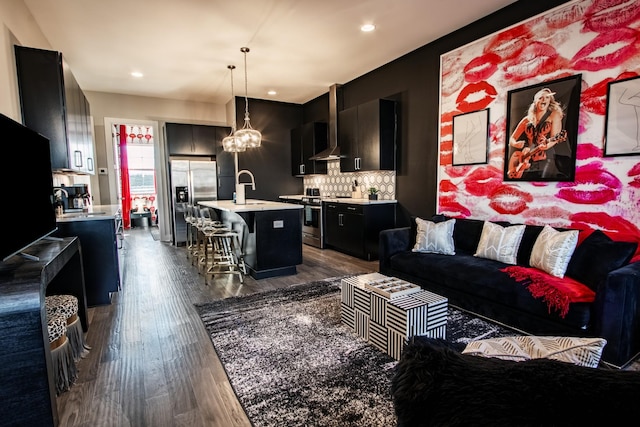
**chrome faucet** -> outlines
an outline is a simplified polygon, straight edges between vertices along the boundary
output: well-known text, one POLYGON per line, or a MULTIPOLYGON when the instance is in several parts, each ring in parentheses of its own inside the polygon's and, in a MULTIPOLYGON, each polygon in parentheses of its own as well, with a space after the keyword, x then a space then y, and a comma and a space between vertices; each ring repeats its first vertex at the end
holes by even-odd
POLYGON ((255 190, 255 179, 253 173, 248 170, 242 170, 237 173, 237 175, 238 185, 242 184, 243 185, 247 185, 251 184, 252 186, 252 190, 256 191, 255 190), (240 183, 239 180, 241 174, 247 174, 250 176, 251 182, 249 183, 240 183))

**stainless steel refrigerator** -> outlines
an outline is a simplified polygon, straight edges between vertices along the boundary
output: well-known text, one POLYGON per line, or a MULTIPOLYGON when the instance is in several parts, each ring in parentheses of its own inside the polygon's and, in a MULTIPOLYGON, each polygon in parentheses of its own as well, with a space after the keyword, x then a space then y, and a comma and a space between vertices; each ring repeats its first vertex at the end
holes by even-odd
POLYGON ((174 245, 182 245, 186 243, 187 237, 187 233, 186 222, 184 216, 187 204, 196 206, 200 201, 217 199, 217 185, 216 162, 209 160, 180 160, 170 159, 170 170, 172 210, 173 236, 173 241, 174 245))

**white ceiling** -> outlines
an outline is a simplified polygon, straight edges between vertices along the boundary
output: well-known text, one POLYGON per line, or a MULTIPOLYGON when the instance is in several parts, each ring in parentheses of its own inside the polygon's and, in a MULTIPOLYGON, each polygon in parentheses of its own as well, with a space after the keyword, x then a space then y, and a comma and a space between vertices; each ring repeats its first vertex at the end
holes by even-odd
POLYGON ((227 65, 235 64, 234 79, 235 95, 245 96, 244 57, 240 50, 244 45, 250 48, 247 58, 248 97, 298 103, 303 103, 327 92, 331 84, 348 82, 428 43, 514 2, 513 0, 23 0, 53 48, 63 53, 81 87, 85 90, 225 104, 231 97, 231 80, 227 65), (378 28, 372 33, 361 33, 359 26, 371 22, 378 28), (144 78, 138 79, 129 76, 132 71, 144 72, 144 78), (276 96, 266 95, 269 89, 277 90, 276 96))

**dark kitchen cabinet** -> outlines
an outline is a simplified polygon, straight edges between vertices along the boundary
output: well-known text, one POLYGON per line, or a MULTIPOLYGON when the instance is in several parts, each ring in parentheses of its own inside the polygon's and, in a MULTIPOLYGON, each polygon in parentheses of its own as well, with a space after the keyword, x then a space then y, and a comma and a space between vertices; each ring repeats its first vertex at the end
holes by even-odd
POLYGON ((61 53, 53 51, 31 48, 15 45, 16 65, 23 122, 28 127, 49 138, 50 142, 52 169, 56 171, 68 171, 89 174, 95 174, 95 151, 89 103, 61 53))
POLYGON ((231 200, 235 189, 235 157, 234 153, 224 151, 222 144, 222 139, 230 135, 231 127, 216 127, 216 162, 218 173, 218 177, 217 181, 218 187, 217 196, 218 200, 231 200))
POLYGON ((391 100, 378 99, 339 112, 338 129, 338 140, 341 155, 340 164, 341 172, 351 172, 373 170, 395 170, 395 154, 397 135, 397 121, 396 102, 391 100))
POLYGON ((328 129, 326 123, 316 122, 312 122, 304 125, 291 131, 291 164, 293 176, 301 176, 313 174, 327 174, 327 161, 322 161, 310 160, 310 158, 319 152, 326 149, 328 145, 328 129))
POLYGON ((378 259, 378 240, 380 231, 395 227, 395 203, 371 204, 358 204, 323 202, 325 246, 356 257, 369 260, 378 259))
POLYGON ((182 155, 189 156, 215 156, 217 143, 216 126, 201 125, 174 123, 166 123, 167 140, 169 155, 178 156, 182 155))
POLYGON ((88 307, 111 304, 111 293, 119 291, 120 287, 120 268, 115 221, 112 217, 105 216, 104 218, 88 220, 83 219, 57 222, 58 229, 53 235, 57 237, 66 237, 77 236, 80 241, 84 274, 86 301, 88 307))

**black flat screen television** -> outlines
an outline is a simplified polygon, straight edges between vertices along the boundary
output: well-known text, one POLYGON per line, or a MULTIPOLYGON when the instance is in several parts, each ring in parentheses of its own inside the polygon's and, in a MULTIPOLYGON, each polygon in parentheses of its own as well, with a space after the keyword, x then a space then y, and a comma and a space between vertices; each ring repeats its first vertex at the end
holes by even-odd
POLYGON ((0 210, 0 224, 4 234, 0 239, 0 260, 4 261, 21 252, 38 241, 48 236, 57 230, 54 202, 53 184, 49 142, 47 138, 4 115, 0 114, 0 182, 3 188, 4 202, 0 210))

